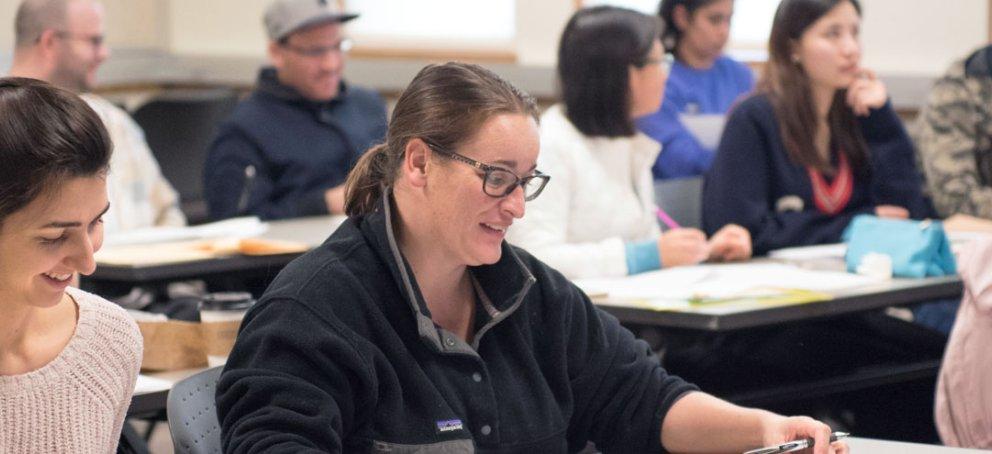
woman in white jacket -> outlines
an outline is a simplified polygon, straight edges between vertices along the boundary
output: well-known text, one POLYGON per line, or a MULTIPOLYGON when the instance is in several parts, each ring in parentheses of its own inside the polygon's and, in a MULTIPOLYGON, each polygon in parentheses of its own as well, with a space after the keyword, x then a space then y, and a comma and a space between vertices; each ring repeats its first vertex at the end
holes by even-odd
POLYGON ((657 223, 651 168, 659 153, 661 145, 636 130, 633 119, 658 110, 666 81, 666 59, 659 39, 662 27, 657 18, 617 7, 595 7, 578 11, 567 24, 559 46, 558 70, 563 102, 549 108, 541 118, 541 150, 538 167, 553 177, 542 195, 528 206, 528 214, 509 230, 509 241, 524 248, 570 278, 622 276, 664 267, 694 264, 707 260, 742 260, 751 256, 750 236, 745 229, 730 224, 707 241, 703 231, 680 227, 662 233, 657 223))

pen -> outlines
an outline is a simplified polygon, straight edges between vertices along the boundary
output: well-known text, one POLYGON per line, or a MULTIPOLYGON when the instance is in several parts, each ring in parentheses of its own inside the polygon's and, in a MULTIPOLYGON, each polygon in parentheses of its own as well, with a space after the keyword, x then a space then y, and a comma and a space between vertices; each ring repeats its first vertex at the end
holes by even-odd
POLYGON ((241 193, 238 199, 236 210, 236 215, 241 215, 245 214, 253 187, 253 185, 256 175, 256 169, 253 165, 249 165, 245 167, 244 172, 245 177, 241 193))
POLYGON ((658 219, 662 222, 668 227, 672 229, 676 229, 681 228, 679 224, 673 219, 660 207, 656 207, 655 213, 658 219))
MULTIPOLYGON (((791 441, 775 446, 765 447, 747 451, 743 454, 774 454, 792 452, 801 450, 813 447, 814 443, 814 438, 806 438, 804 439, 791 441)), ((849 436, 849 434, 844 432, 833 432, 830 437, 830 441, 831 443, 849 436)))

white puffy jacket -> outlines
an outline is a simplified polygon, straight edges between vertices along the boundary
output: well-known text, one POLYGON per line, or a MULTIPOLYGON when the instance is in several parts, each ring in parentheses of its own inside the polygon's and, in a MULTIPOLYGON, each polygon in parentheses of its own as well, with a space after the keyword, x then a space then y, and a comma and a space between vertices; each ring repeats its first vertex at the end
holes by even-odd
POLYGON ((571 279, 628 275, 624 243, 658 238, 661 232, 656 219, 652 176, 650 170, 660 151, 660 144, 639 132, 635 136, 616 138, 591 138, 585 136, 565 117, 562 105, 554 105, 541 116, 541 146, 537 169, 553 177, 544 191, 536 200, 527 203, 525 216, 515 222, 508 232, 508 241, 527 250, 571 279))

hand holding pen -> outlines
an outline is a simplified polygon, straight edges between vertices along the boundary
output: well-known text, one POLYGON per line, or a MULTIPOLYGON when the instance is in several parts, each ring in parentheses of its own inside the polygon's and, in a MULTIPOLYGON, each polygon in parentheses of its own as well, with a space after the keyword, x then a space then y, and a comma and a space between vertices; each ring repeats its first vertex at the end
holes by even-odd
MULTIPOLYGON (((811 436, 803 439, 791 441, 777 445, 765 447, 747 451, 743 454, 774 454, 794 452, 815 447, 815 440, 811 436)), ((829 436, 830 443, 834 443, 849 436, 849 434, 844 432, 834 432, 829 436)))
POLYGON ((752 247, 750 233, 742 227, 735 224, 726 225, 718 231, 707 241, 705 234, 697 229, 683 228, 660 207, 656 207, 656 217, 669 228, 659 240, 659 251, 664 267, 696 264, 707 260, 724 261, 746 260, 752 256, 752 247))
POLYGON ((832 433, 830 427, 823 423, 806 416, 799 416, 787 417, 775 415, 766 420, 762 428, 761 444, 767 447, 745 452, 748 454, 756 453, 767 454, 785 452, 797 452, 805 449, 804 453, 821 454, 847 454, 849 450, 847 444, 842 440, 848 434, 840 433, 832 433))
POLYGON ((656 207, 655 213, 659 221, 665 224, 668 228, 658 240, 658 249, 663 267, 694 265, 706 260, 710 253, 705 234, 701 230, 690 228, 683 228, 660 207, 656 207))

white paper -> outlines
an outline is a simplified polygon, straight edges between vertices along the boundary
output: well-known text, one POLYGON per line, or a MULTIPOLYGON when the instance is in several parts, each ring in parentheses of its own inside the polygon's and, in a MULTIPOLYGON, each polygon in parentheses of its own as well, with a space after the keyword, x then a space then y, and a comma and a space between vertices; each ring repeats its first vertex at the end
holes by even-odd
POLYGON ((239 217, 211 223, 188 227, 155 227, 131 230, 107 235, 105 241, 106 246, 145 244, 224 237, 243 238, 258 236, 265 232, 268 228, 268 224, 264 223, 257 217, 239 217))
POLYGON ((802 261, 824 259, 838 258, 843 259, 846 253, 847 247, 845 243, 837 243, 833 244, 829 244, 786 248, 770 251, 768 255, 771 258, 794 261, 802 261))
POLYGON ((138 376, 133 394, 142 394, 161 391, 166 391, 172 389, 172 383, 166 380, 161 379, 139 374, 138 376))
POLYGON ((869 285, 884 281, 882 279, 834 271, 814 271, 787 264, 753 262, 749 263, 722 265, 705 265, 667 269, 619 278, 603 279, 583 279, 572 281, 588 294, 605 295, 603 300, 615 303, 634 301, 651 301, 652 305, 665 304, 675 307, 681 307, 689 300, 695 298, 713 299, 770 296, 780 295, 785 290, 802 290, 820 292, 832 292, 869 285))

